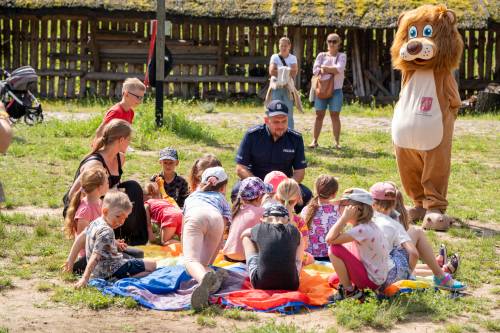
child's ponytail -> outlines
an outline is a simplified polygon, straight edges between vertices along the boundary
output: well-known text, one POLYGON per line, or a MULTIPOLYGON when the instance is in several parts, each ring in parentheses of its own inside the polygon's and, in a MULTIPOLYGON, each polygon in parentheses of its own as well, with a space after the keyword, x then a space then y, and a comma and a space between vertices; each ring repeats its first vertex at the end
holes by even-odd
POLYGON ((290 221, 294 221, 293 220, 294 205, 302 203, 302 200, 300 187, 297 182, 293 179, 286 179, 280 183, 276 191, 276 198, 282 202, 287 209, 289 213, 290 221))
POLYGON ((66 236, 69 238, 73 238, 77 230, 77 224, 75 220, 75 216, 84 194, 88 194, 99 188, 100 186, 104 185, 108 177, 107 173, 103 167, 96 166, 84 171, 81 175, 81 186, 79 190, 72 195, 65 219, 65 224, 64 228, 66 236))
POLYGON ((403 226, 406 230, 408 230, 410 225, 409 224, 409 216, 404 204, 404 198, 402 193, 398 188, 395 183, 391 182, 388 182, 393 185, 396 190, 396 203, 395 210, 400 214, 399 217, 399 221, 403 226))
POLYGON ((70 239, 74 238, 77 230, 77 226, 76 222, 74 218, 77 210, 81 202, 83 188, 80 188, 71 198, 68 208, 65 220, 64 231, 66 236, 70 239))
POLYGON ((311 223, 319 208, 319 199, 329 199, 337 193, 338 189, 338 183, 335 177, 327 175, 320 175, 315 182, 315 191, 316 193, 310 201, 306 208, 305 221, 309 229, 311 227, 311 223))
POLYGON ((308 204, 305 208, 306 212, 304 219, 309 229, 311 228, 312 221, 317 212, 319 208, 319 195, 314 195, 308 204))
POLYGON ((241 208, 242 204, 242 200, 239 195, 237 198, 234 203, 232 209, 231 214, 232 212, 232 218, 234 221, 235 216, 237 215, 241 208))
POLYGON ((217 158, 215 155, 210 154, 206 154, 196 160, 190 170, 189 177, 188 175, 189 190, 191 193, 197 190, 197 188, 201 180, 201 177, 204 170, 210 167, 222 166, 221 162, 217 158))

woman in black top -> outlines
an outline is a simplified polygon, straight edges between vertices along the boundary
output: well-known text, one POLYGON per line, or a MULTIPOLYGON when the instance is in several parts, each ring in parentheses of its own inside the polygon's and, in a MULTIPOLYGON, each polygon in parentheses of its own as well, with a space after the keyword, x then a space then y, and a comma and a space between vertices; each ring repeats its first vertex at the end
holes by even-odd
POLYGON ((132 180, 121 182, 122 168, 125 162, 125 153, 128 147, 131 137, 132 129, 129 123, 123 120, 118 119, 114 119, 107 124, 104 130, 103 135, 97 143, 90 154, 85 157, 80 164, 75 176, 73 183, 68 192, 63 198, 64 206, 63 216, 64 216, 71 197, 80 187, 80 174, 87 169, 97 165, 103 167, 107 170, 109 177, 109 188, 115 187, 123 189, 128 196, 130 200, 134 203, 132 211, 122 226, 114 230, 117 239, 124 239, 128 245, 142 245, 148 242, 146 214, 143 203, 143 192, 141 186, 137 182, 132 180))

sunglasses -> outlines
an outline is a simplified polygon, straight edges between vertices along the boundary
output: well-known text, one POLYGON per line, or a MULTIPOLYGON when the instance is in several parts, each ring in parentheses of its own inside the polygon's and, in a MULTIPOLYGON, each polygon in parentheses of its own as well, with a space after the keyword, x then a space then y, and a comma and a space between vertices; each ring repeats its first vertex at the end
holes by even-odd
POLYGON ((327 40, 328 43, 332 43, 333 44, 338 43, 338 40, 327 40))
POLYGON ((143 96, 137 95, 131 92, 129 92, 127 93, 135 97, 139 100, 142 101, 144 98, 144 94, 143 96))

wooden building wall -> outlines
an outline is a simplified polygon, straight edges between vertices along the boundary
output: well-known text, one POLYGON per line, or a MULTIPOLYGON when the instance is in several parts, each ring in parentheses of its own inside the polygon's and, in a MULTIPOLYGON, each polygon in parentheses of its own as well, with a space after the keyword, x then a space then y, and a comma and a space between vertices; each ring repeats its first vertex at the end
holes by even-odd
MULTIPOLYGON (((345 88, 347 96, 373 96, 386 101, 393 100, 399 91, 399 74, 391 70, 389 51, 395 29, 373 29, 369 30, 296 27, 274 27, 260 22, 173 19, 171 34, 165 42, 174 55, 175 66, 167 78, 166 95, 188 98, 195 97, 221 97, 231 94, 256 94, 264 85, 268 77, 249 76, 249 71, 257 67, 266 72, 270 55, 276 51, 279 38, 284 35, 289 36, 294 44, 293 51, 301 63, 300 84, 305 94, 316 52, 326 49, 326 35, 331 32, 337 32, 344 41, 343 49, 348 57, 345 88), (228 69, 244 69, 245 74, 235 73, 228 76, 228 69)), ((10 71, 22 65, 32 65, 40 75, 38 94, 43 97, 56 98, 80 98, 85 96, 120 97, 122 81, 127 77, 143 77, 149 42, 150 22, 144 19, 85 16, 24 16, 0 17, 0 67, 10 71)), ((462 97, 467 97, 493 80, 500 81, 500 31, 486 30, 461 31, 466 45, 458 75, 462 97)))

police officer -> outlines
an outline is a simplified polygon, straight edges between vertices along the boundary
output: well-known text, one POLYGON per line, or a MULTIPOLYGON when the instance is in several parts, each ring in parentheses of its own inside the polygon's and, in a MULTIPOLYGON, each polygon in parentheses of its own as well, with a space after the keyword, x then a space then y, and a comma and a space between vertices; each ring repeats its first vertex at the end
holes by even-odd
MULTIPOLYGON (((303 205, 306 205, 312 196, 311 191, 300 182, 304 179, 307 163, 304 151, 304 145, 302 135, 298 132, 288 128, 288 108, 281 100, 273 100, 267 106, 265 119, 265 124, 256 126, 248 130, 241 142, 236 158, 236 172, 240 179, 254 176, 264 179, 267 173, 274 171, 280 171, 284 173, 289 177, 295 179, 300 185, 302 193, 303 205)), ((237 194, 237 190, 239 187, 239 181, 233 189, 233 194, 237 194)), ((296 207, 299 212, 302 207, 296 207)))

